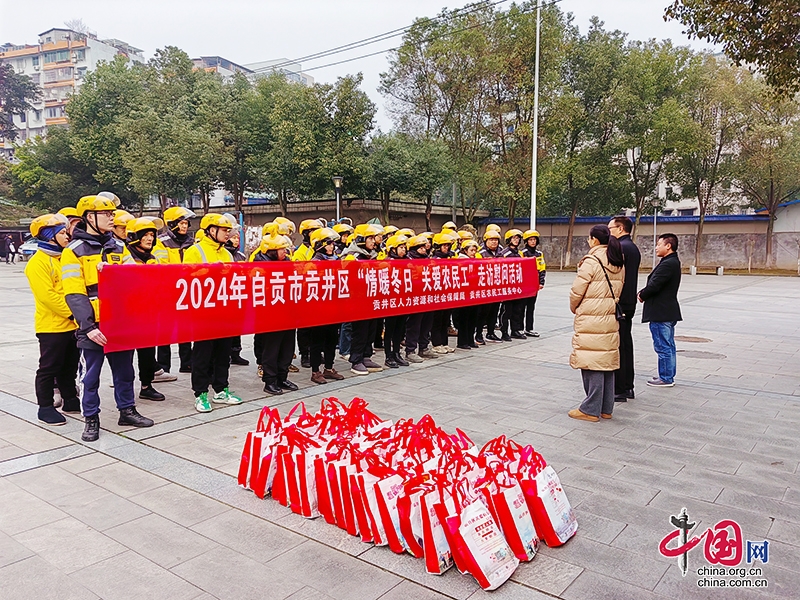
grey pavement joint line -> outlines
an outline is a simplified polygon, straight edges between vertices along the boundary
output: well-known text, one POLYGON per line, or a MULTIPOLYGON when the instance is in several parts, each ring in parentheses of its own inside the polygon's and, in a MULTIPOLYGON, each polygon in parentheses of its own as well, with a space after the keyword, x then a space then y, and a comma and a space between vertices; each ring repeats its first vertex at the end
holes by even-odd
POLYGON ((75 444, 24 456, 0 462, 0 477, 10 475, 75 458, 94 453, 91 449, 75 444))

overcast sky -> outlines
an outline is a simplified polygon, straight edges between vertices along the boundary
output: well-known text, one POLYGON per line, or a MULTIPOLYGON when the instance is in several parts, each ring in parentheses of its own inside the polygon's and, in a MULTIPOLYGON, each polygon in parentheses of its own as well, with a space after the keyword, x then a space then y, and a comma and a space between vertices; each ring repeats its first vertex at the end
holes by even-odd
MULTIPOLYGON (((115 0, 39 0, 29 5, 10 0, 0 0, 0 43, 36 43, 38 34, 50 28, 62 26, 65 20, 80 18, 101 38, 117 38, 143 49, 146 57, 150 57, 156 48, 171 45, 180 47, 191 56, 218 55, 241 64, 276 58, 298 58, 405 26, 420 16, 435 16, 445 5, 441 0, 226 0, 136 0, 123 2, 115 0)), ((592 15, 600 16, 608 29, 619 29, 628 33, 631 39, 670 38, 677 44, 688 44, 700 50, 705 44, 689 41, 682 33, 681 24, 664 22, 662 15, 670 0, 560 0, 561 9, 574 15, 576 24, 585 32, 592 15)), ((308 71, 317 81, 332 82, 339 76, 360 71, 365 75, 363 87, 379 108, 378 124, 386 131, 392 124, 383 110, 383 98, 378 94, 379 74, 387 68, 386 54, 340 65, 308 71)), ((341 60, 396 46, 400 38, 393 39, 338 55, 302 63, 304 70, 341 60)), ((446 5, 451 8, 463 6, 465 1, 446 5)))

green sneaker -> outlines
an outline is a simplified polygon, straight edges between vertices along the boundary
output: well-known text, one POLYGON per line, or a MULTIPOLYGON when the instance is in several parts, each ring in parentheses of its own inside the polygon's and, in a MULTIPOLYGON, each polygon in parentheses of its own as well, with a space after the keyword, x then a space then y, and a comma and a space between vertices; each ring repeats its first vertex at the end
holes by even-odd
POLYGON ((198 412, 205 413, 212 412, 213 408, 209 402, 207 392, 203 392, 200 396, 196 397, 195 407, 198 412))
POLYGON ((212 399, 212 402, 220 404, 224 404, 235 405, 240 404, 244 401, 239 397, 231 393, 227 387, 221 392, 215 393, 212 399))

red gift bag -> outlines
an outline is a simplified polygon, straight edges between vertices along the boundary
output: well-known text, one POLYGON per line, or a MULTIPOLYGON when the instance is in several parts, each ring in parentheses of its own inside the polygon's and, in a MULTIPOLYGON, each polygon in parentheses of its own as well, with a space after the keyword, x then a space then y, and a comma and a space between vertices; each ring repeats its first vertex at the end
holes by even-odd
POLYGON ((265 436, 268 442, 272 441, 281 433, 282 425, 280 415, 277 409, 271 409, 265 406, 261 411, 257 423, 256 430, 247 434, 240 462, 237 480, 238 484, 248 489, 252 489, 252 484, 257 478, 262 462, 262 449, 270 445, 264 443, 265 436))
POLYGON ((562 545, 576 533, 578 525, 573 511, 559 480, 558 476, 552 467, 546 466, 532 478, 521 477, 519 481, 530 511, 537 534, 548 546, 553 547, 562 545))

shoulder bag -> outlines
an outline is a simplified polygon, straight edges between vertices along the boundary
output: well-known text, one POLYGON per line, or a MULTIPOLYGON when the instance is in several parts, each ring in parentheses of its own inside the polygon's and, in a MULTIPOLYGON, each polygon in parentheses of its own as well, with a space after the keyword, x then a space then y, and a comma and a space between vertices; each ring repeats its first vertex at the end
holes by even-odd
POLYGON ((615 317, 617 321, 621 321, 625 320, 625 316, 623 311, 620 306, 618 300, 614 294, 612 285, 609 278, 605 267, 600 259, 595 256, 591 256, 599 263, 604 274, 610 290, 613 299, 615 303, 615 317))

